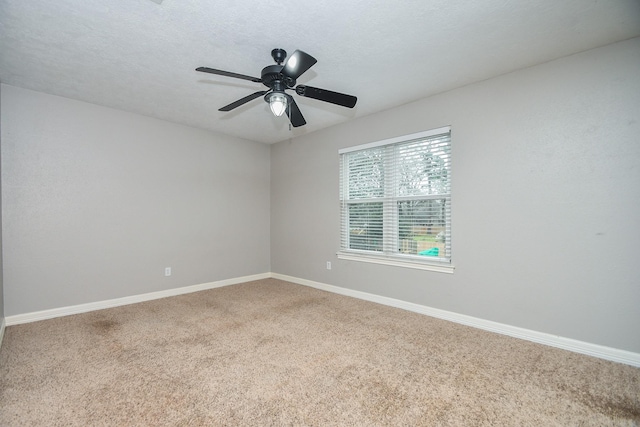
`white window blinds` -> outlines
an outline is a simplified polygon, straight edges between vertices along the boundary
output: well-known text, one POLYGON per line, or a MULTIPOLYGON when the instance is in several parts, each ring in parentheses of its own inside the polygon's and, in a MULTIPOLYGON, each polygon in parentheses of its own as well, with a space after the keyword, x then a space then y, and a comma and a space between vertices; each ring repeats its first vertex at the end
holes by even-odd
POLYGON ((450 127, 434 130, 340 150, 341 251, 346 253, 377 256, 421 263, 449 263, 451 259, 451 138, 450 127))

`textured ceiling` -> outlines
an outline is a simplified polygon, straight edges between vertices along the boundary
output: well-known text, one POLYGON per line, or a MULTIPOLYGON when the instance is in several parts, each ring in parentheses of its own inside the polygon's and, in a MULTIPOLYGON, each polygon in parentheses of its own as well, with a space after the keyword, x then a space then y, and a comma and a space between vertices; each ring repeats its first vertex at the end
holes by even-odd
POLYGON ((107 106, 266 143, 277 142, 481 80, 599 46, 640 35, 640 1, 636 0, 313 0, 284 1, 154 0, 0 0, 0 81, 7 84, 107 106), (353 110, 294 95, 308 125, 290 130, 287 117, 274 118, 263 100, 257 99, 229 113, 216 111, 222 106, 265 87, 261 84, 193 71, 200 65, 259 77, 262 67, 274 64, 269 52, 275 47, 308 52, 319 62, 299 79, 298 83, 355 95, 359 102, 353 110))

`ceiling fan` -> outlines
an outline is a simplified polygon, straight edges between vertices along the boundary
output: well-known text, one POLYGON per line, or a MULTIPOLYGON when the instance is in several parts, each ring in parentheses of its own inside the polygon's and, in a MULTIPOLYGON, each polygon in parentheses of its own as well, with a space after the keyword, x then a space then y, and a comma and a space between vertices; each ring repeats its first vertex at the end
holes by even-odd
POLYGON ((304 85, 296 85, 296 80, 318 61, 315 58, 301 50, 297 50, 287 58, 287 52, 282 49, 273 49, 271 55, 277 65, 271 65, 263 68, 260 78, 206 67, 198 67, 196 71, 214 74, 247 80, 257 83, 262 83, 270 89, 259 91, 244 97, 219 109, 219 111, 230 111, 252 100, 262 96, 269 105, 274 115, 279 116, 286 112, 293 127, 304 126, 306 122, 293 97, 285 92, 285 90, 294 90, 298 95, 315 99, 350 108, 356 105, 357 97, 327 90, 304 85))

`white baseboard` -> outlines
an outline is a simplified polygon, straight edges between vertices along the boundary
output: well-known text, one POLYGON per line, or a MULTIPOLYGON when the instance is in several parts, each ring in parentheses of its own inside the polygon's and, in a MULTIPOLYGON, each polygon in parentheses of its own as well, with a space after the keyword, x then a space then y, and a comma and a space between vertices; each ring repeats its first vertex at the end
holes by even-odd
POLYGON ((6 325, 8 326, 32 322, 98 310, 163 298, 231 285, 257 280, 265 279, 272 277, 269 272, 260 274, 235 278, 213 282, 166 290, 120 298, 96 302, 52 309, 16 315, 6 317, 6 325))
POLYGON ((391 298, 276 273, 264 273, 173 289, 114 299, 5 317, 0 323, 0 346, 4 334, 5 326, 14 325, 120 306, 226 286, 257 280, 269 278, 274 278, 330 292, 398 308, 465 325, 574 352, 633 366, 640 367, 640 354, 535 331, 482 319, 391 298))
POLYGON ((5 323, 5 319, 4 317, 0 319, 0 348, 2 345, 3 339, 6 325, 5 323))
POLYGON ((298 278, 275 273, 271 273, 271 277, 282 280, 323 290, 330 292, 386 305, 477 328, 566 350, 633 366, 640 367, 640 353, 636 353, 562 337, 486 320, 391 298, 298 278))

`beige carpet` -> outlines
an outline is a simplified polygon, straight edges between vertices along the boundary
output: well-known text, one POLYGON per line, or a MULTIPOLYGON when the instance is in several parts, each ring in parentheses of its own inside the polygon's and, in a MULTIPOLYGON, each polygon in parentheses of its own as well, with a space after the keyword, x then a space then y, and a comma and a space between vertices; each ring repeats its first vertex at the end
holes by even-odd
POLYGON ((7 328, 0 355, 0 426, 422 426, 636 426, 640 424, 640 369, 498 335, 409 312, 271 279, 7 328))

